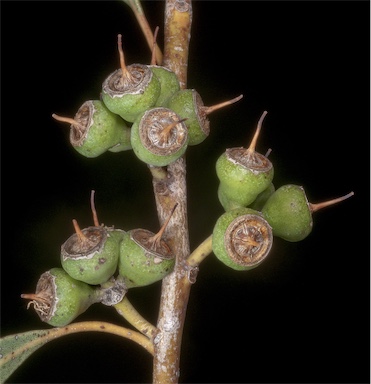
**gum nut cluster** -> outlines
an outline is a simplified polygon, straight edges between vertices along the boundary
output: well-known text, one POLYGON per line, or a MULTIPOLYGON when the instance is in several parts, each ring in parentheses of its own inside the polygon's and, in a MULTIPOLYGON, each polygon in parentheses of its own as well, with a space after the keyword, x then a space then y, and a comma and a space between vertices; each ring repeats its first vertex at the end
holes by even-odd
POLYGON ((273 183, 274 169, 268 157, 255 151, 258 137, 261 130, 263 120, 267 113, 265 110, 258 123, 254 136, 250 145, 247 149, 240 147, 227 149, 216 161, 216 173, 219 180, 218 195, 219 200, 225 211, 217 221, 213 230, 212 245, 213 251, 217 258, 231 268, 238 270, 246 270, 256 267, 265 259, 271 249, 274 236, 290 242, 297 242, 303 240, 311 233, 313 226, 313 213, 323 208, 347 199, 354 194, 353 191, 343 196, 317 204, 309 203, 307 196, 302 186, 293 184, 284 185, 276 189, 273 183))
MULTIPOLYGON (((100 97, 83 102, 73 118, 52 115, 53 119, 70 125, 70 144, 80 154, 89 158, 95 158, 107 152, 115 153, 132 150, 139 160, 151 166, 164 167, 175 161, 185 154, 188 147, 202 143, 210 135, 210 122, 208 116, 214 111, 241 100, 242 95, 209 107, 205 106, 200 94, 194 89, 182 89, 176 73, 156 62, 155 53, 156 38, 153 43, 152 59, 150 65, 135 63, 126 66, 121 34, 117 39, 120 67, 108 75, 102 84, 100 97)), ((42 321, 54 326, 63 326, 72 321, 94 303, 113 305, 121 301, 128 289, 150 285, 161 280, 174 269, 175 257, 166 239, 165 231, 176 205, 158 233, 141 228, 126 231, 101 225, 96 216, 92 194, 91 204, 95 224, 81 230, 76 220, 72 220, 75 231, 62 245, 60 252, 61 268, 54 268, 41 275, 35 293, 22 295, 35 309, 42 321)), ((267 156, 256 151, 257 142, 267 111, 263 111, 248 149, 241 147, 228 148, 216 161, 216 172, 219 182, 217 194, 224 211, 215 224, 212 236, 212 249, 217 258, 228 267, 240 271, 250 270, 260 265, 271 251, 274 237, 278 237, 290 242, 301 241, 309 235, 313 226, 312 214, 318 210, 352 196, 353 191, 342 197, 317 204, 309 203, 302 185, 289 184, 276 188, 273 182, 274 168, 267 156)))
POLYGON ((157 235, 145 229, 135 229, 128 231, 100 225, 96 213, 94 202, 94 191, 92 191, 91 204, 94 220, 94 225, 81 230, 76 220, 73 221, 75 232, 62 244, 60 253, 61 267, 51 269, 41 275, 37 284, 35 293, 20 295, 25 299, 30 300, 28 307, 32 304, 41 320, 53 326, 63 326, 68 324, 85 311, 94 303, 101 303, 105 305, 115 305, 122 300, 129 288, 145 286, 152 284, 160 280, 172 271, 176 259, 169 246, 162 237, 176 205, 157 235))
MULTIPOLYGON (((117 43, 120 63, 120 67, 108 75, 102 83, 100 98, 86 101, 79 108, 74 117, 66 117, 55 114, 51 115, 55 120, 70 124, 70 130, 69 141, 73 148, 82 155, 89 158, 95 158, 107 152, 119 152, 132 150, 139 159, 149 165, 156 166, 166 166, 176 160, 184 154, 188 146, 199 144, 207 138, 210 132, 208 115, 212 112, 241 99, 242 95, 235 98, 210 107, 205 107, 201 97, 195 89, 181 89, 180 83, 176 74, 169 69, 156 63, 154 48, 151 61, 149 65, 137 63, 126 65, 124 53, 122 46, 122 37, 119 33, 117 43)), ((154 47, 156 43, 154 37, 154 47)))

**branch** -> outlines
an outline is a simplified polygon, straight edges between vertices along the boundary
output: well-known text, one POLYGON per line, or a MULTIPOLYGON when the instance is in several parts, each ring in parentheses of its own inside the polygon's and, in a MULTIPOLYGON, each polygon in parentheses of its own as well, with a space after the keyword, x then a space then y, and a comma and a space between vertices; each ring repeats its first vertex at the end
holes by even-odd
MULTIPOLYGON (((168 224, 164 234, 164 238, 175 254, 176 260, 173 272, 163 279, 158 325, 157 323, 158 332, 154 339, 153 384, 165 384, 178 383, 181 342, 185 317, 191 285, 195 280, 186 261, 190 253, 187 207, 186 166, 185 155, 165 168, 150 167, 158 216, 161 225, 166 221, 176 203, 178 205, 168 224)), ((165 5, 164 40, 164 59, 157 61, 174 72, 178 77, 181 88, 186 88, 190 34, 192 19, 192 7, 191 0, 166 0, 165 5)), ((147 39, 148 45, 152 47, 153 35, 143 14, 139 0, 124 0, 132 9, 147 39)))
MULTIPOLYGON (((151 52, 152 52, 153 48, 154 36, 152 31, 146 18, 142 8, 140 0, 123 0, 132 10, 143 33, 145 37, 151 52)), ((156 55, 156 62, 161 65, 163 57, 161 50, 156 43, 155 49, 156 55)))
POLYGON ((212 235, 211 235, 201 243, 192 253, 187 260, 187 263, 189 267, 197 267, 208 255, 212 253, 212 235))
POLYGON ((165 27, 164 58, 163 65, 177 74, 181 88, 186 88, 187 80, 188 59, 190 35, 192 19, 192 7, 191 0, 167 0, 165 10, 165 27))
MULTIPOLYGON (((179 204, 165 230, 166 241, 176 255, 176 261, 173 272, 166 276, 163 280, 158 325, 159 332, 154 340, 155 352, 153 366, 153 384, 178 384, 181 343, 185 317, 191 286, 194 280, 190 279, 186 261, 190 252, 187 209, 186 166, 185 155, 168 166, 166 170, 160 170, 151 169, 155 197, 158 215, 161 223, 165 221, 175 204, 179 204)), ((190 33, 192 17, 192 10, 191 1, 166 0, 165 11, 165 25, 164 34, 165 38, 164 59, 163 65, 170 69, 178 75, 182 89, 186 87, 190 33)))
POLYGON ((143 334, 146 335, 149 339, 153 339, 157 332, 157 328, 150 323, 141 316, 129 301, 125 295, 122 301, 114 305, 114 306, 118 313, 126 319, 126 320, 143 334))

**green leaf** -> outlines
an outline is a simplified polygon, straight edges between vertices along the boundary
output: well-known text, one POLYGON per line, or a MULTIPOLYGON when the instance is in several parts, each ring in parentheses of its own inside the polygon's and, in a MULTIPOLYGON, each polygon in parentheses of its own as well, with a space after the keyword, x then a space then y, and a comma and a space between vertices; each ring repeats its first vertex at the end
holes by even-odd
POLYGON ((49 341, 50 341, 50 334, 52 330, 36 330, 7 336, 0 339, 0 382, 4 383, 15 370, 34 352, 49 341))
POLYGON ((73 323, 63 327, 59 327, 43 330, 35 330, 11 335, 0 338, 0 383, 4 383, 10 376, 30 355, 48 342, 69 334, 81 332, 88 332, 92 331, 113 334, 131 340, 144 347, 150 353, 154 356, 154 346, 152 340, 143 334, 134 330, 106 322, 98 321, 87 321, 83 322, 73 323))

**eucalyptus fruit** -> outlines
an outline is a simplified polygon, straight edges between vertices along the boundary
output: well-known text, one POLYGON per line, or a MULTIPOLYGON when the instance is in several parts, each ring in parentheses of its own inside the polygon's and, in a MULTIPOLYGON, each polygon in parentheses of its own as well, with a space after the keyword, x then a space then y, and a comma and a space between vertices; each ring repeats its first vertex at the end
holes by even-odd
POLYGON ((161 228, 159 232, 155 234, 148 230, 139 228, 127 231, 120 245, 120 254, 118 267, 119 271, 119 275, 123 280, 127 288, 146 286, 161 280, 172 271, 175 263, 175 256, 169 246, 162 237, 168 223, 177 205, 175 205, 171 213, 166 221, 161 228))
POLYGON ((100 290, 85 283, 74 279, 66 272, 61 268, 53 268, 48 271, 43 273, 38 280, 35 293, 21 295, 22 298, 30 300, 27 309, 32 304, 36 312, 42 321, 55 327, 62 327, 72 322, 77 317, 84 312, 93 304, 101 301, 101 292, 100 290))
POLYGON ((130 137, 131 139, 131 128, 127 126, 125 127, 126 128, 121 130, 121 134, 117 143, 113 146, 109 148, 108 149, 109 152, 113 152, 115 153, 125 151, 132 149, 131 142, 130 137))
POLYGON ((155 65, 149 65, 149 67, 157 77, 159 79, 161 86, 161 91, 159 96, 154 106, 165 106, 168 99, 176 92, 180 89, 180 84, 177 75, 171 70, 163 66, 155 65))
POLYGON ((76 151, 88 158, 94 158, 109 150, 115 152, 131 149, 130 138, 130 129, 125 121, 119 116, 109 111, 102 101, 98 100, 88 100, 81 105, 74 118, 63 117, 56 114, 51 115, 54 119, 71 124, 70 129, 70 134, 69 139, 71 144, 76 151))
POLYGON ((112 278, 117 269, 119 254, 119 246, 124 236, 125 231, 111 227, 100 225, 95 207, 94 200, 95 191, 91 191, 91 208, 93 216, 94 225, 81 230, 76 220, 72 220, 76 232, 64 242, 61 247, 61 263, 63 268, 69 275, 77 280, 93 285, 103 284, 112 278))
POLYGON ((239 207, 246 207, 254 202, 258 195, 268 188, 272 182, 274 174, 274 168, 268 157, 259 153, 255 149, 262 124, 262 122, 267 112, 265 110, 258 122, 257 128, 250 145, 247 149, 243 147, 228 148, 216 161, 216 173, 219 180, 218 195, 219 200, 223 207, 227 211, 239 207))
POLYGON ((212 237, 212 248, 215 255, 219 260, 232 269, 242 271, 249 270, 258 266, 266 259, 271 249, 273 242, 273 236, 271 227, 260 212, 249 208, 241 207, 226 212, 219 217, 214 227, 212 237))
POLYGON ((303 240, 311 233, 313 226, 313 219, 312 214, 320 209, 342 201, 354 195, 353 191, 344 196, 320 203, 314 204, 309 202, 303 187, 298 185, 288 184, 280 187, 268 198, 261 211, 265 219, 268 221, 272 228, 274 236, 279 237, 287 241, 296 242, 303 240))
POLYGON ((160 81, 161 89, 160 93, 154 107, 161 106, 165 106, 167 99, 180 89, 180 83, 176 74, 170 69, 160 65, 157 63, 155 54, 156 40, 158 29, 157 27, 154 34, 154 38, 152 54, 151 63, 149 67, 154 73, 160 81))
POLYGON ((276 190, 274 185, 272 181, 267 188, 265 190, 258 194, 253 203, 248 206, 250 208, 254 209, 258 211, 261 211, 264 205, 268 199, 275 191, 276 190))
POLYGON ((182 119, 173 111, 167 108, 161 107, 157 107, 148 110, 141 114, 132 125, 131 130, 131 144, 134 152, 140 160, 150 165, 157 166, 165 166, 173 162, 185 153, 189 140, 188 131, 183 119, 182 119))
POLYGON ((61 263, 63 268, 69 275, 77 280, 85 282, 94 285, 101 284, 109 280, 115 272, 117 268, 119 253, 119 245, 122 237, 117 234, 114 229, 103 226, 92 226, 82 229, 80 229, 76 220, 72 220, 75 228, 75 233, 64 242, 61 247, 61 263))
POLYGON ((233 99, 209 107, 205 106, 200 94, 194 89, 181 89, 174 93, 167 101, 165 106, 171 109, 175 112, 182 118, 187 118, 186 122, 189 132, 189 145, 196 145, 201 143, 209 136, 210 130, 210 122, 208 118, 209 114, 223 107, 234 103, 240 100, 243 96, 243 94, 233 99))
POLYGON ((149 66, 137 63, 126 66, 122 45, 121 36, 119 33, 118 38, 118 47, 120 59, 120 68, 111 73, 104 81, 102 85, 102 90, 101 94, 102 100, 109 110, 120 116, 126 121, 132 123, 138 115, 149 108, 154 107, 161 91, 161 85, 159 80, 149 66))

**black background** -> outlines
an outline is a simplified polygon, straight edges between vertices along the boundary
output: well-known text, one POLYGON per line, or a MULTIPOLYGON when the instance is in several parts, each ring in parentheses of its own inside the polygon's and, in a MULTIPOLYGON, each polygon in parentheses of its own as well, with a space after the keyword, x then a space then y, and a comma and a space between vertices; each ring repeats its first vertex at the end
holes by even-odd
MULTIPOLYGON (((222 265, 212 254, 201 264, 198 279, 191 292, 183 338, 180 382, 369 383, 370 364, 369 139, 370 10, 368 1, 194 1, 187 88, 196 88, 207 106, 244 94, 242 101, 210 114, 211 132, 207 140, 187 151, 190 239, 192 249, 209 235, 222 210, 216 195, 215 161, 226 147, 247 146, 263 111, 268 110, 257 148, 262 154, 272 147, 270 158, 275 165, 275 187, 288 183, 303 184, 310 202, 317 203, 354 191, 355 195, 344 202, 315 213, 313 232, 300 243, 289 243, 276 239, 270 257, 257 269, 247 272, 233 271, 222 265)), ((34 291, 39 276, 45 271, 59 265, 59 247, 73 232, 72 219, 76 217, 81 227, 92 225, 89 199, 91 190, 96 189, 95 201, 100 221, 126 230, 141 227, 155 231, 159 230, 149 171, 130 151, 118 154, 108 153, 94 159, 86 159, 71 148, 68 139, 69 126, 52 120, 52 113, 73 117, 84 100, 98 98, 103 79, 119 66, 116 42, 118 32, 122 34, 127 63, 150 63, 150 51, 130 9, 122 1, 27 1, 1 1, 1 97, 1 198, 1 330, 2 336, 24 331, 48 328, 20 297, 21 293, 34 291)), ((66 336, 39 349, 11 377, 9 382, 151 382, 152 357, 131 341, 105 334, 86 333, 66 336)), ((128 293, 129 299, 147 319, 156 324, 161 284, 134 289, 128 293)), ((160 25, 158 41, 162 48, 164 1, 144 1, 143 6, 152 29, 160 25)), ((97 319, 127 325, 113 309, 95 304, 77 320, 97 319)))

